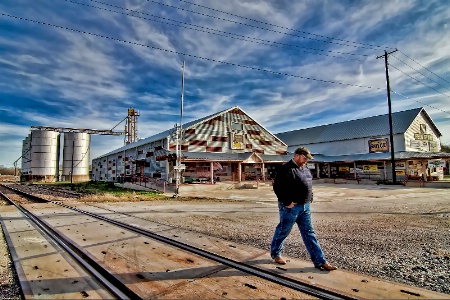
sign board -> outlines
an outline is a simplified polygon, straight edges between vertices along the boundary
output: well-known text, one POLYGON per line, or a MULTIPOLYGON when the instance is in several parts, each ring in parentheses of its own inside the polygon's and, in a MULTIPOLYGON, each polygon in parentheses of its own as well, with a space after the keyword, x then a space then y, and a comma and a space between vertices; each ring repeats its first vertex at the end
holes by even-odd
POLYGON ((405 175, 405 170, 396 170, 396 175, 405 175))
POLYGON ((363 172, 372 172, 376 171, 374 172, 378 171, 378 166, 376 165, 363 165, 363 172))
POLYGON ((396 162, 395 164, 395 168, 398 169, 406 169, 406 167, 405 162, 396 162))
POLYGON ((238 150, 244 150, 245 148, 244 140, 243 135, 242 133, 238 133, 232 132, 231 135, 231 149, 238 150))
POLYGON ((411 140, 410 143, 410 147, 417 150, 425 151, 429 151, 429 145, 427 141, 419 141, 411 140))
POLYGON ((308 169, 315 169, 315 163, 308 163, 306 164, 308 169))
POLYGON ((414 139, 417 140, 423 140, 432 141, 434 140, 432 135, 430 134, 414 133, 414 139))
POLYGON ((434 168, 445 167, 446 165, 445 160, 441 159, 436 159, 432 160, 428 160, 428 168, 434 168))
POLYGON ((339 172, 350 172, 350 167, 348 166, 339 166, 339 172))
POLYGON ((380 139, 370 140, 368 141, 369 149, 369 153, 382 152, 389 152, 389 145, 387 137, 386 139, 380 139))
POLYGON ((439 152, 439 150, 438 143, 436 142, 429 142, 429 151, 432 152, 439 152))
POLYGON ((178 166, 174 166, 174 169, 177 170, 185 170, 186 168, 185 164, 181 164, 178 166))

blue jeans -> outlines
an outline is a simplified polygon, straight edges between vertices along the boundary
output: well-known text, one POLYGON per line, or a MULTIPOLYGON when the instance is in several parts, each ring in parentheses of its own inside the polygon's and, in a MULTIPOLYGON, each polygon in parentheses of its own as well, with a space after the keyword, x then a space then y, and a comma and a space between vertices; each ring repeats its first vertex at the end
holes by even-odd
POLYGON ((324 255, 319 243, 316 238, 311 221, 310 203, 304 204, 295 204, 293 208, 288 208, 279 202, 278 205, 280 217, 280 221, 276 228, 271 247, 271 258, 280 257, 284 244, 285 240, 289 234, 295 222, 299 229, 304 243, 312 261, 316 267, 326 263, 324 255))

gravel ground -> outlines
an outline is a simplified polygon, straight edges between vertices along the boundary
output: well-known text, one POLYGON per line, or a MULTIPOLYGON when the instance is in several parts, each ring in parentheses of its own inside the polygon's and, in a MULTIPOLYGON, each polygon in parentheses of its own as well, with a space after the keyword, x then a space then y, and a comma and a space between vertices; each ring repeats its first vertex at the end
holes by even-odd
MULTIPOLYGON (((313 221, 317 235, 328 261, 344 269, 410 285, 450 294, 450 279, 449 275, 450 263, 450 235, 448 231, 448 223, 433 217, 420 220, 413 215, 392 215, 372 214, 357 218, 342 215, 340 221, 313 221)), ((171 218, 164 217, 160 219, 152 217, 153 220, 169 225, 185 228, 194 229, 199 232, 263 249, 269 249, 276 223, 269 225, 266 217, 258 220, 246 219, 242 213, 242 218, 199 215, 171 218)), ((309 261, 309 257, 297 230, 294 228, 286 242, 283 254, 309 261)))
MULTIPOLYGON (((312 206, 314 228, 328 261, 339 266, 339 268, 444 293, 450 294, 450 194, 448 189, 422 189, 391 187, 352 186, 320 185, 314 187, 315 200, 312 206)), ((268 250, 278 218, 275 198, 270 187, 258 190, 234 191, 231 199, 238 199, 244 202, 238 204, 229 199, 229 208, 225 202, 207 204, 199 202, 191 208, 181 203, 170 205, 165 210, 169 211, 176 207, 176 213, 154 214, 151 219, 166 224, 190 229, 236 242, 268 250), (215 206, 224 206, 219 213, 210 208, 215 206)), ((284 255, 295 257, 310 261, 298 231, 295 227, 285 243, 284 255)), ((220 197, 225 200, 226 194, 220 197)), ((196 191, 191 194, 198 196, 196 191)))
MULTIPOLYGON (((327 186, 315 186, 315 201, 313 205, 313 222, 316 233, 329 262, 343 269, 444 293, 450 294, 450 195, 449 190, 425 189, 376 188, 360 186, 347 187, 327 186)), ((152 214, 151 220, 165 224, 193 230, 239 243, 249 245, 263 249, 269 249, 274 229, 278 221, 276 201, 270 188, 256 190, 238 191, 226 191, 231 197, 220 196, 221 200, 203 200, 188 198, 181 200, 143 202, 147 209, 159 212, 152 214)), ((308 255, 298 232, 295 228, 286 241, 284 255, 309 260, 308 255)), ((1 261, 0 267, 2 292, 12 284, 13 276, 8 274, 10 263, 1 261)), ((17 287, 11 286, 11 295, 2 297, 15 299, 17 287)), ((5 247, 2 243, 1 251, 5 251, 5 247)))
POLYGON ((4 237, 3 230, 1 230, 0 249, 0 299, 9 299, 20 300, 20 290, 19 285, 16 279, 13 265, 11 261, 6 242, 4 237))

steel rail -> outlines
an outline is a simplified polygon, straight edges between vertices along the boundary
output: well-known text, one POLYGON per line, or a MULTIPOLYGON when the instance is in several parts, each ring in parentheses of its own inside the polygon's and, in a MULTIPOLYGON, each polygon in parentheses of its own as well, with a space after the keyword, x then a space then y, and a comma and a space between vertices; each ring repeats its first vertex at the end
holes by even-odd
POLYGON ((227 266, 278 284, 322 299, 360 299, 351 296, 328 290, 293 279, 247 264, 233 260, 193 246, 140 228, 132 225, 127 224, 114 220, 86 211, 55 201, 50 202, 72 210, 88 215, 92 217, 115 225, 128 230, 176 247, 203 257, 220 263, 227 266))
POLYGON ((128 230, 159 241, 217 262, 227 266, 275 283, 309 295, 323 299, 330 299, 334 300, 341 299, 349 299, 353 300, 360 299, 353 296, 333 291, 311 284, 306 283, 263 269, 241 262, 239 262, 193 246, 140 228, 132 225, 127 224, 98 215, 91 212, 82 210, 62 203, 58 201, 51 201, 8 187, 21 194, 32 197, 37 200, 47 201, 55 204, 84 214, 120 227, 128 230))
MULTIPOLYGON (((124 284, 105 269, 99 265, 96 261, 85 254, 79 249, 69 240, 53 229, 48 224, 20 205, 17 204, 3 193, 0 191, 0 196, 16 207, 20 212, 40 229, 59 246, 74 258, 81 266, 104 286, 118 299, 143 299, 132 291, 124 284)), ((25 192, 26 196, 30 196, 31 195, 25 192)), ((20 193, 20 191, 13 189, 15 191, 20 193)), ((10 187, 6 187, 11 189, 10 187)))

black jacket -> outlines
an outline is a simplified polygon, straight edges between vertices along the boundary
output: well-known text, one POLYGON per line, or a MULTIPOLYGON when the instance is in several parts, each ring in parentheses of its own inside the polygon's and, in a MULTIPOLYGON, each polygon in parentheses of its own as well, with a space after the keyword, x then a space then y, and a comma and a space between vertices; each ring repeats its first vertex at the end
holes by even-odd
POLYGON ((286 206, 290 205, 292 202, 302 204, 313 202, 312 181, 312 176, 310 170, 306 166, 300 167, 294 162, 291 160, 284 164, 278 169, 273 186, 274 191, 277 196, 279 202, 283 203, 286 206))

